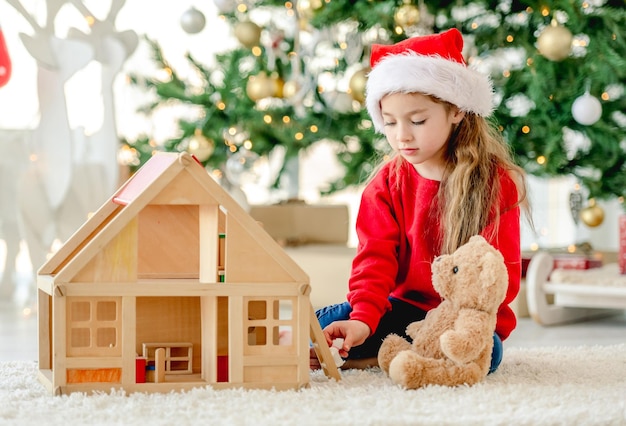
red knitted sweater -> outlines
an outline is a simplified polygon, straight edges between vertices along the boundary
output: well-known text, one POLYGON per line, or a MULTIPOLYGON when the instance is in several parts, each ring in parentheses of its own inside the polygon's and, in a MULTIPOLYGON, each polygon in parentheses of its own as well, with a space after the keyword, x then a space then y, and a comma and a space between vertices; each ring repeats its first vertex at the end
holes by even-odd
MULTIPOLYGON (((390 171, 391 162, 382 168, 363 191, 356 227, 359 242, 350 277, 348 299, 353 309, 350 318, 362 321, 375 331, 383 314, 390 309, 389 296, 409 302, 427 311, 437 306, 441 299, 432 286, 431 275, 431 263, 438 254, 433 243, 439 239, 439 222, 430 215, 440 183, 420 176, 414 167, 401 167, 400 175, 390 171), (400 184, 396 186, 396 179, 400 179, 400 184)), ((512 178, 503 171, 500 175, 501 184, 500 207, 501 212, 497 236, 490 238, 492 223, 482 233, 504 256, 509 275, 509 286, 505 300, 499 309, 496 331, 502 340, 507 338, 516 325, 516 318, 509 305, 519 292, 521 272, 520 225, 520 207, 511 208, 517 201, 518 193, 512 178)))

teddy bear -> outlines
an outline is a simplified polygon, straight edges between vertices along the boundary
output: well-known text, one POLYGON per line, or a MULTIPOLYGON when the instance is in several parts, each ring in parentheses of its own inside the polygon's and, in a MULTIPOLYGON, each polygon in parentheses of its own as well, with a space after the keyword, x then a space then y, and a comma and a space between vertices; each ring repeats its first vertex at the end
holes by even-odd
POLYGON ((476 384, 487 376, 490 367, 497 312, 506 295, 508 284, 508 273, 502 254, 479 235, 475 235, 453 253, 436 257, 431 265, 433 286, 443 299, 439 306, 430 310, 423 320, 416 321, 408 325, 406 332, 412 339, 411 343, 401 336, 390 334, 384 339, 378 354, 379 366, 394 382, 407 389, 416 389, 430 384, 449 386, 476 384))

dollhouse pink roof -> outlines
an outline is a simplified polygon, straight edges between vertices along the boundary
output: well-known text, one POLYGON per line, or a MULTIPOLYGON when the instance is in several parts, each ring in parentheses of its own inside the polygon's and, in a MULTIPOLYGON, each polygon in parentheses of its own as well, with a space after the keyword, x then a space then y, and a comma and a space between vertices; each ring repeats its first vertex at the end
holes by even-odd
POLYGON ((145 166, 138 170, 135 174, 113 197, 113 201, 121 205, 126 205, 133 201, 141 192, 161 175, 173 162, 177 160, 177 157, 161 155, 154 155, 151 159, 145 166))

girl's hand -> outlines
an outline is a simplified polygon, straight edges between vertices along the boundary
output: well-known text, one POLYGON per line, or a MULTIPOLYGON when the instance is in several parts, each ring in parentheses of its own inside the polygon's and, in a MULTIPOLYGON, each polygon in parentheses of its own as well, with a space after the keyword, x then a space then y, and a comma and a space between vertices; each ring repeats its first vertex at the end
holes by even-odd
POLYGON ((369 326, 358 320, 344 320, 340 321, 336 321, 327 326, 323 331, 327 342, 330 347, 335 339, 340 338, 344 339, 343 345, 339 350, 339 355, 343 358, 347 357, 349 352, 352 347, 361 345, 371 333, 369 326))

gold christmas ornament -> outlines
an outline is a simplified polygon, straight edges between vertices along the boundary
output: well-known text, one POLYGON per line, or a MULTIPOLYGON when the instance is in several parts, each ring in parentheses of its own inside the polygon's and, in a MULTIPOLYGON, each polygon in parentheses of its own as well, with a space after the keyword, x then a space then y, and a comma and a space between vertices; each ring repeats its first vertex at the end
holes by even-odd
POLYGON ((250 21, 241 21, 235 25, 234 29, 234 33, 236 37, 243 46, 250 48, 259 45, 261 33, 262 29, 256 24, 250 21))
POLYGON ((246 87, 246 92, 249 98, 254 101, 273 96, 276 94, 276 82, 266 75, 265 72, 261 72, 257 75, 253 75, 249 77, 246 87))
POLYGON ((295 96, 300 90, 300 85, 294 80, 289 80, 283 84, 282 93, 284 99, 289 99, 295 96))
POLYGON ((349 82, 350 93, 353 99, 359 102, 365 102, 365 92, 367 80, 367 75, 369 71, 369 68, 365 67, 354 73, 349 82))
POLYGON ((563 60, 569 56, 572 46, 573 36, 569 29, 560 25, 554 20, 553 20, 550 26, 547 27, 542 31, 537 40, 537 46, 540 54, 546 58, 553 61, 559 61, 563 60))
POLYGON ((419 8, 415 5, 406 2, 397 9, 394 15, 394 20, 395 24, 405 29, 408 27, 411 27, 418 24, 420 20, 420 13, 419 8))
POLYGON ((584 224, 590 227, 596 227, 603 223, 604 218, 605 214, 603 209, 597 205, 595 199, 590 199, 587 207, 583 208, 580 212, 580 218, 584 224))
POLYGON ((272 73, 271 77, 270 78, 274 85, 273 93, 274 94, 270 95, 278 98, 283 98, 284 96, 284 87, 285 83, 283 79, 276 73, 272 73))
POLYGON ((191 154, 195 156, 200 162, 204 162, 213 154, 215 146, 214 141, 205 137, 200 131, 196 131, 193 136, 189 139, 187 151, 191 154))

